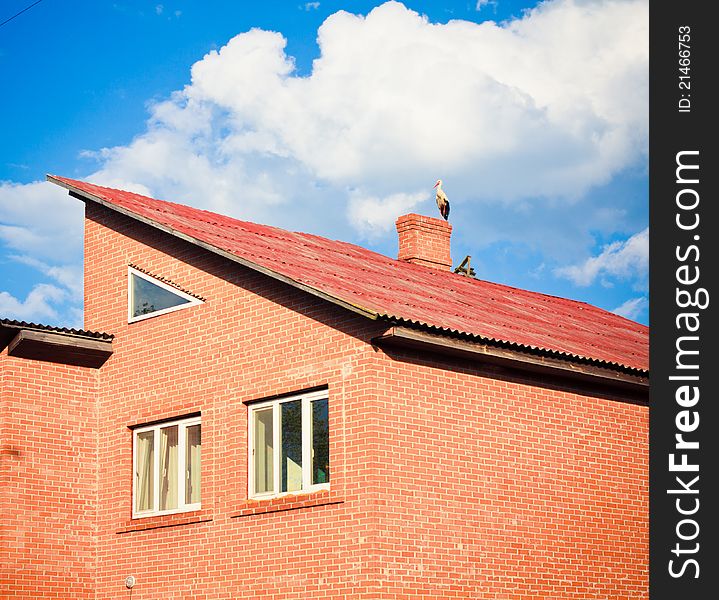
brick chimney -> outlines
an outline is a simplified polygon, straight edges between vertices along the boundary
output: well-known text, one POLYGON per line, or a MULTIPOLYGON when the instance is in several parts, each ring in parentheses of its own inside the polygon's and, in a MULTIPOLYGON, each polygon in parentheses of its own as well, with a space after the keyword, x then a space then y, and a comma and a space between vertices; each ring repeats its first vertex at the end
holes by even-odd
POLYGON ((450 240, 452 225, 443 220, 412 213, 397 218, 396 224, 399 240, 399 246, 398 259, 409 262, 443 270, 451 269, 452 263, 450 252, 450 240))

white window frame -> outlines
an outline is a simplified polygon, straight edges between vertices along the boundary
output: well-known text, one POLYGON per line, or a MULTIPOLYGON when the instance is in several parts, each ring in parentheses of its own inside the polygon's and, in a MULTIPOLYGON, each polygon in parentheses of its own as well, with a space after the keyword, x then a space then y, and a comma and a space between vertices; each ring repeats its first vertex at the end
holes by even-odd
POLYGON ((312 441, 311 437, 312 423, 312 416, 311 403, 317 400, 328 400, 329 407, 329 398, 328 389, 298 394, 250 404, 248 408, 248 497, 256 499, 268 499, 282 496, 304 494, 330 489, 330 482, 318 484, 311 484, 312 472, 312 441), (302 400, 302 490, 280 492, 281 464, 280 439, 281 433, 279 405, 296 400, 302 400), (270 492, 255 493, 254 436, 253 418, 256 411, 264 409, 273 406, 273 446, 278 450, 274 453, 273 462, 273 484, 274 490, 270 492))
POLYGON ((205 303, 200 299, 195 297, 132 267, 128 266, 127 292, 128 304, 128 323, 132 323, 191 307, 205 303), (168 308, 158 310, 151 313, 135 316, 133 316, 133 308, 134 302, 132 280, 133 275, 139 277, 188 301, 188 302, 168 308))
POLYGON ((133 467, 132 512, 133 518, 140 518, 193 511, 201 509, 201 503, 185 504, 186 430, 189 426, 201 425, 201 416, 162 422, 152 425, 133 428, 133 454, 132 459, 133 467), (169 427, 178 426, 178 475, 177 508, 163 510, 159 510, 160 492, 160 430, 169 427), (153 459, 153 487, 153 509, 137 512, 136 498, 138 477, 137 453, 137 442, 138 434, 153 431, 153 442, 154 446, 153 459))

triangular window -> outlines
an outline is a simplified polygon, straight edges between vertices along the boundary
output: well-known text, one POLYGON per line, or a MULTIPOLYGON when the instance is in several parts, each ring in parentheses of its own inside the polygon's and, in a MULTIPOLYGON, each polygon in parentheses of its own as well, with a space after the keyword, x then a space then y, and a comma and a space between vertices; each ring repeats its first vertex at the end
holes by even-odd
POLYGON ((129 266, 128 271, 128 321, 132 322, 201 304, 201 300, 170 285, 129 266))

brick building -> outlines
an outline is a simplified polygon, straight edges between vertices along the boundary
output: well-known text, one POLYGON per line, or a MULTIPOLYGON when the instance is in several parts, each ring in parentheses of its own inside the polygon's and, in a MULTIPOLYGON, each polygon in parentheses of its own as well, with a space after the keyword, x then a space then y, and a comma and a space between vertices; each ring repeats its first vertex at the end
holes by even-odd
POLYGON ((587 304, 485 282, 450 272, 450 224, 412 214, 398 219, 400 256, 395 260, 343 242, 247 223, 188 207, 58 177, 48 177, 85 203, 85 330, 64 329, 0 320, 0 596, 11 598, 165 599, 264 598, 342 598, 611 599, 648 597, 648 328, 587 304))

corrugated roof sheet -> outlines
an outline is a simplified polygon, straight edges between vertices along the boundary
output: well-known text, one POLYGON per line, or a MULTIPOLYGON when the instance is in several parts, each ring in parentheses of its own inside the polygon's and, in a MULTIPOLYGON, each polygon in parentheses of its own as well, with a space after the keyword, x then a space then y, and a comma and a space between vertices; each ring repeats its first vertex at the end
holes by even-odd
POLYGON ((0 319, 0 326, 16 329, 25 329, 57 333, 93 339, 108 340, 114 339, 114 335, 102 332, 98 332, 72 328, 39 324, 29 322, 10 319, 0 319))
POLYGON ((587 360, 617 367, 648 371, 648 327, 585 303, 524 290, 399 261, 349 243, 242 221, 191 207, 61 177, 47 176, 50 180, 86 197, 236 257, 372 315, 456 335, 460 334, 488 341, 587 360))

